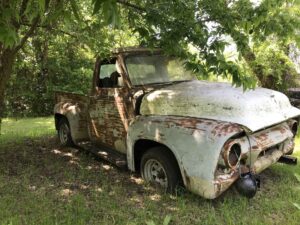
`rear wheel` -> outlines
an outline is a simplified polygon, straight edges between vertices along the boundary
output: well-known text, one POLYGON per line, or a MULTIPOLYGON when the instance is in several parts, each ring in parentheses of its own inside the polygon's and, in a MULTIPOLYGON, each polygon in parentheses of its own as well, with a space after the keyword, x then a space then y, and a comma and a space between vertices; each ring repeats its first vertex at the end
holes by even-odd
POLYGON ((71 132, 69 124, 67 119, 65 118, 61 118, 58 124, 58 134, 59 140, 62 146, 67 147, 74 146, 74 143, 71 136, 71 132))
POLYGON ((148 182, 156 184, 164 188, 167 192, 174 193, 176 189, 181 183, 181 177, 177 162, 173 155, 169 151, 169 150, 164 147, 155 147, 150 149, 142 156, 141 165, 141 174, 144 180, 148 182))

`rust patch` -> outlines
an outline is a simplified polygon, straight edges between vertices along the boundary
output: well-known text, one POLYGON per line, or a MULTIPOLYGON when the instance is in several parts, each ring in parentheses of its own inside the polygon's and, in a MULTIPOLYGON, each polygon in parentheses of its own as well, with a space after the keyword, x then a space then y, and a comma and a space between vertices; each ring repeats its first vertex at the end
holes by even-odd
POLYGON ((161 123, 163 122, 167 128, 175 126, 182 127, 190 129, 194 129, 206 131, 206 129, 200 128, 201 126, 212 127, 211 133, 215 136, 223 136, 227 135, 231 133, 238 133, 243 131, 243 129, 239 126, 241 125, 221 121, 217 121, 206 119, 202 119, 191 117, 176 117, 168 116, 170 117, 158 118, 154 118, 150 121, 153 123, 161 123))
POLYGON ((285 127, 281 126, 277 127, 271 128, 271 131, 276 131, 274 132, 278 131, 282 134, 284 134, 288 131, 287 130, 285 127))
POLYGON ((261 133, 263 134, 257 135, 254 136, 258 141, 263 142, 267 140, 268 139, 268 135, 265 133, 261 133))
POLYGON ((238 133, 243 131, 241 127, 237 124, 229 123, 224 122, 226 123, 221 123, 217 124, 211 132, 214 136, 226 136, 227 134, 234 133, 238 133))
POLYGON ((178 126, 192 129, 196 129, 198 124, 200 124, 204 122, 203 120, 196 118, 184 118, 176 117, 176 118, 171 117, 167 117, 162 120, 160 118, 159 120, 155 119, 152 120, 153 123, 161 123, 163 121, 168 127, 173 126, 178 126))
MULTIPOLYGON (((120 150, 120 146, 126 147, 126 137, 130 121, 134 116, 133 104, 129 95, 128 88, 99 88, 97 95, 91 103, 90 107, 91 121, 93 121, 93 124, 90 123, 90 127, 91 135, 93 140, 114 149, 120 150)), ((123 152, 127 149, 122 149, 123 152)))

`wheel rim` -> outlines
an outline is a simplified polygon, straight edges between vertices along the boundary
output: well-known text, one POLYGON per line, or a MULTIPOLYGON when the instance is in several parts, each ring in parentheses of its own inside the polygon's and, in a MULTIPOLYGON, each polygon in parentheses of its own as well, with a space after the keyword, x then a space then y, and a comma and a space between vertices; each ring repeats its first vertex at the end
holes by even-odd
POLYGON ((68 140, 68 128, 66 124, 62 124, 60 128, 59 137, 60 137, 60 141, 62 144, 66 144, 68 140))
POLYGON ((145 163, 144 170, 144 179, 149 182, 152 182, 157 183, 161 186, 167 189, 168 183, 167 175, 164 168, 160 162, 154 159, 150 159, 145 163))

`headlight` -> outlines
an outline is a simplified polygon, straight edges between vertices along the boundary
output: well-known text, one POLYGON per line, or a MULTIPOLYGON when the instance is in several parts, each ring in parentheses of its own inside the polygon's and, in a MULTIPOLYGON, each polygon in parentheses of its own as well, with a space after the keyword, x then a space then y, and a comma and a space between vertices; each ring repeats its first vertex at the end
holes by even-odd
POLYGON ((289 126, 292 133, 293 133, 293 137, 295 137, 297 133, 298 127, 298 121, 294 119, 289 119, 291 120, 287 121, 288 125, 289 126))
POLYGON ((225 144, 222 152, 222 156, 224 164, 228 167, 233 168, 237 165, 240 159, 241 155, 241 148, 240 144, 234 141, 230 141, 230 142, 225 144))
POLYGON ((296 136, 298 128, 298 124, 297 121, 294 121, 292 122, 290 127, 294 137, 296 136))

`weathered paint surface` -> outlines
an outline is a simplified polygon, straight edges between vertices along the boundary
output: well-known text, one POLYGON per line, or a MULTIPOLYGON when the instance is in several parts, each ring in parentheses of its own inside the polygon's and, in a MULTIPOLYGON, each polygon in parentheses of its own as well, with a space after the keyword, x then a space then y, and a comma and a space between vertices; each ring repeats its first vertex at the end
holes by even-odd
POLYGON ((151 92, 145 96, 141 106, 141 115, 168 115, 185 116, 225 121, 239 124, 244 126, 253 132, 279 123, 300 115, 300 111, 296 108, 292 107, 287 97, 282 93, 267 89, 261 88, 244 92, 241 88, 235 88, 227 83, 199 81, 195 81, 184 82, 168 86, 151 92))
POLYGON ((233 141, 241 145, 241 158, 245 162, 241 166, 241 171, 248 172, 251 164, 254 173, 258 173, 277 161, 280 157, 291 149, 293 140, 291 131, 287 123, 283 123, 271 128, 247 136, 239 125, 226 122, 203 119, 181 117, 169 116, 140 116, 130 125, 128 133, 128 154, 127 159, 131 170, 135 169, 134 160, 134 143, 140 139, 146 139, 155 141, 163 144, 169 148, 174 154, 178 162, 185 185, 189 190, 206 198, 214 198, 218 196, 232 185, 239 176, 238 168, 219 169, 221 155, 225 148, 227 143, 233 141), (243 136, 239 138, 233 138, 240 134, 243 136))
MULTIPOLYGON (((222 150, 223 152, 228 145, 226 144, 233 141, 240 144, 242 149, 240 165, 234 168, 227 170, 222 169, 222 167, 217 167, 215 176, 214 185, 218 186, 218 191, 215 196, 216 197, 221 193, 227 189, 233 182, 239 178, 239 168, 242 174, 250 171, 255 174, 262 172, 262 171, 278 161, 281 156, 290 152, 294 148, 294 144, 293 135, 290 129, 289 125, 290 124, 286 122, 270 128, 250 135, 228 141, 224 145, 222 150)), ((221 162, 223 160, 221 156, 219 159, 219 166, 225 164, 221 162)))
POLYGON ((89 138, 87 124, 88 118, 88 114, 87 110, 89 101, 87 96, 82 95, 78 94, 62 92, 58 92, 55 94, 55 98, 57 103, 54 108, 54 114, 57 114, 65 116, 68 119, 70 126, 72 138, 75 142, 83 140, 88 140, 89 138))
POLYGON ((215 175, 215 171, 221 150, 225 142, 231 137, 242 132, 241 127, 235 124, 225 122, 202 119, 192 118, 165 116, 140 116, 130 125, 128 133, 128 153, 127 158, 130 169, 134 170, 134 156, 133 147, 135 142, 140 139, 145 139, 152 140, 165 145, 174 153, 180 167, 184 182, 188 189, 205 197, 210 197, 206 190, 207 186, 197 186, 197 191, 196 191, 192 182, 193 177, 196 177, 203 182, 213 182, 215 175))
MULTIPOLYGON (((277 92, 265 89, 258 89, 244 93, 240 89, 234 88, 227 84, 193 81, 176 84, 149 85, 141 87, 133 87, 130 82, 124 62, 123 56, 145 53, 145 49, 132 50, 128 49, 122 49, 114 53, 125 85, 118 88, 98 88, 101 61, 98 58, 95 68, 91 97, 68 93, 57 93, 54 113, 66 116, 70 124, 72 137, 75 142, 86 140, 101 144, 127 154, 128 168, 135 171, 134 158, 134 145, 138 140, 145 139, 154 141, 166 146, 173 152, 178 162, 185 185, 189 190, 206 198, 215 198, 231 186, 239 176, 239 171, 248 172, 250 168, 254 173, 258 173, 277 161, 280 157, 293 149, 292 124, 296 122, 290 118, 299 117, 300 111, 292 107, 285 96, 277 92), (227 162, 229 147, 237 143, 241 148, 240 165, 229 167, 227 162)), ((151 50, 146 53, 151 55, 151 50)))
POLYGON ((125 88, 106 88, 104 89, 99 89, 95 96, 91 97, 91 100, 89 108, 89 113, 90 117, 89 126, 90 136, 91 140, 97 143, 105 145, 109 147, 117 150, 121 152, 126 153, 126 137, 128 128, 129 120, 133 118, 134 115, 133 110, 133 105, 128 95, 128 90, 125 88))

